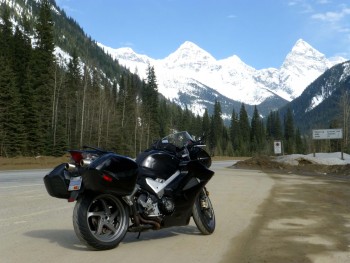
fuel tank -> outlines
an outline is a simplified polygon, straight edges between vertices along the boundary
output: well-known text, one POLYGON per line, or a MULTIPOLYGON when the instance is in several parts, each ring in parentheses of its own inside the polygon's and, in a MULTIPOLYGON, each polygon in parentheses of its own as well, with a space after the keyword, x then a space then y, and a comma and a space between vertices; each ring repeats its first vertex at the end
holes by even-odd
POLYGON ((165 151, 152 150, 141 153, 137 158, 136 161, 139 167, 139 175, 142 177, 150 177, 153 179, 159 178, 165 180, 175 173, 179 166, 180 161, 175 154, 169 153, 165 151))

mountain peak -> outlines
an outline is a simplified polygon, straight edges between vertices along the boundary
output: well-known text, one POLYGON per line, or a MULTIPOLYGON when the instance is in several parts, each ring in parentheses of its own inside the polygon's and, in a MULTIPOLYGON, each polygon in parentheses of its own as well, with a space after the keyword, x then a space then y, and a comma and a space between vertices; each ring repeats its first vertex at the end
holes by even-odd
POLYGON ((180 45, 179 49, 202 49, 199 46, 194 43, 190 41, 185 41, 184 43, 180 45))
POLYGON ((320 57, 324 58, 324 54, 323 54, 318 51, 305 41, 303 39, 299 39, 295 44, 292 49, 290 53, 291 54, 294 56, 311 57, 320 57))
POLYGON ((184 67, 193 66, 196 64, 207 64, 216 61, 214 57, 206 51, 201 48, 195 44, 189 41, 186 41, 173 53, 168 56, 168 57, 164 59, 170 64, 174 64, 181 65, 184 67))
POLYGON ((323 53, 318 51, 305 41, 301 39, 299 39, 288 54, 285 59, 280 70, 280 78, 284 84, 284 88, 283 89, 287 90, 291 97, 293 99, 299 96, 308 85, 324 72, 328 69, 330 63, 323 53))
POLYGON ((128 47, 124 47, 116 49, 111 48, 99 43, 96 44, 101 47, 105 52, 106 53, 110 55, 115 59, 116 59, 120 61, 130 61, 138 63, 143 63, 148 64, 152 59, 145 55, 137 54, 132 48, 128 47))
POLYGON ((302 39, 298 39, 295 44, 293 48, 308 48, 306 49, 312 48, 312 46, 302 39))
POLYGON ((301 59, 321 60, 325 65, 329 68, 335 65, 343 62, 347 60, 346 59, 342 57, 338 56, 336 57, 332 57, 327 59, 325 55, 314 48, 312 46, 302 39, 299 39, 295 44, 287 57, 293 56, 294 58, 298 57, 301 59))

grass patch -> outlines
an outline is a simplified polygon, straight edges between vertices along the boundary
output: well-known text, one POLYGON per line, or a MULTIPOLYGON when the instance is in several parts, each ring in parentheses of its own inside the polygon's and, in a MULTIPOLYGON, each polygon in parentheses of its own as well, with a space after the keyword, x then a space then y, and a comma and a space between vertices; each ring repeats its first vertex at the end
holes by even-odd
POLYGON ((0 170, 12 170, 33 169, 40 169, 53 168, 59 164, 62 163, 66 162, 69 160, 68 155, 67 156, 57 157, 42 156, 32 157, 20 157, 8 158, 0 157, 0 170))

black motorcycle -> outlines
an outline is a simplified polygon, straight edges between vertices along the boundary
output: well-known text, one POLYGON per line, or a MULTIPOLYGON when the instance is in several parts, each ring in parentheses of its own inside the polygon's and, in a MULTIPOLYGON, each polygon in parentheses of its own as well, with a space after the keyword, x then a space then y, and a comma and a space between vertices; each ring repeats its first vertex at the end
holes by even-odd
POLYGON ((96 250, 103 250, 115 248, 123 239, 127 232, 141 232, 149 230, 157 230, 168 227, 188 225, 192 216, 196 225, 202 234, 209 235, 215 230, 215 216, 208 192, 205 186, 215 173, 209 169, 211 162, 211 158, 202 147, 202 140, 196 141, 186 132, 179 132, 170 135, 158 141, 149 149, 142 153, 134 160, 122 155, 92 147, 87 147, 83 150, 70 150, 71 161, 60 165, 44 177, 44 181, 47 192, 53 197, 66 199, 70 202, 77 201, 73 214, 73 224, 76 235, 87 246, 96 250))

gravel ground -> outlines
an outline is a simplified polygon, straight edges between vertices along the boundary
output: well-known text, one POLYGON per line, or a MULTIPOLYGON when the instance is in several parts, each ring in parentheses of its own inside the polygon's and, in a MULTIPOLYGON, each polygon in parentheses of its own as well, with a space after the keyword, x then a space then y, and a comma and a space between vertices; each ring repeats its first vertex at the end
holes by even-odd
POLYGON ((277 173, 305 175, 325 175, 339 177, 350 177, 350 164, 345 162, 342 164, 337 164, 331 165, 338 162, 327 163, 326 165, 324 161, 318 163, 309 158, 303 158, 298 155, 296 155, 292 163, 291 159, 277 157, 261 156, 255 157, 237 162, 232 168, 247 169, 256 169, 261 170, 265 172, 272 173, 277 173))

